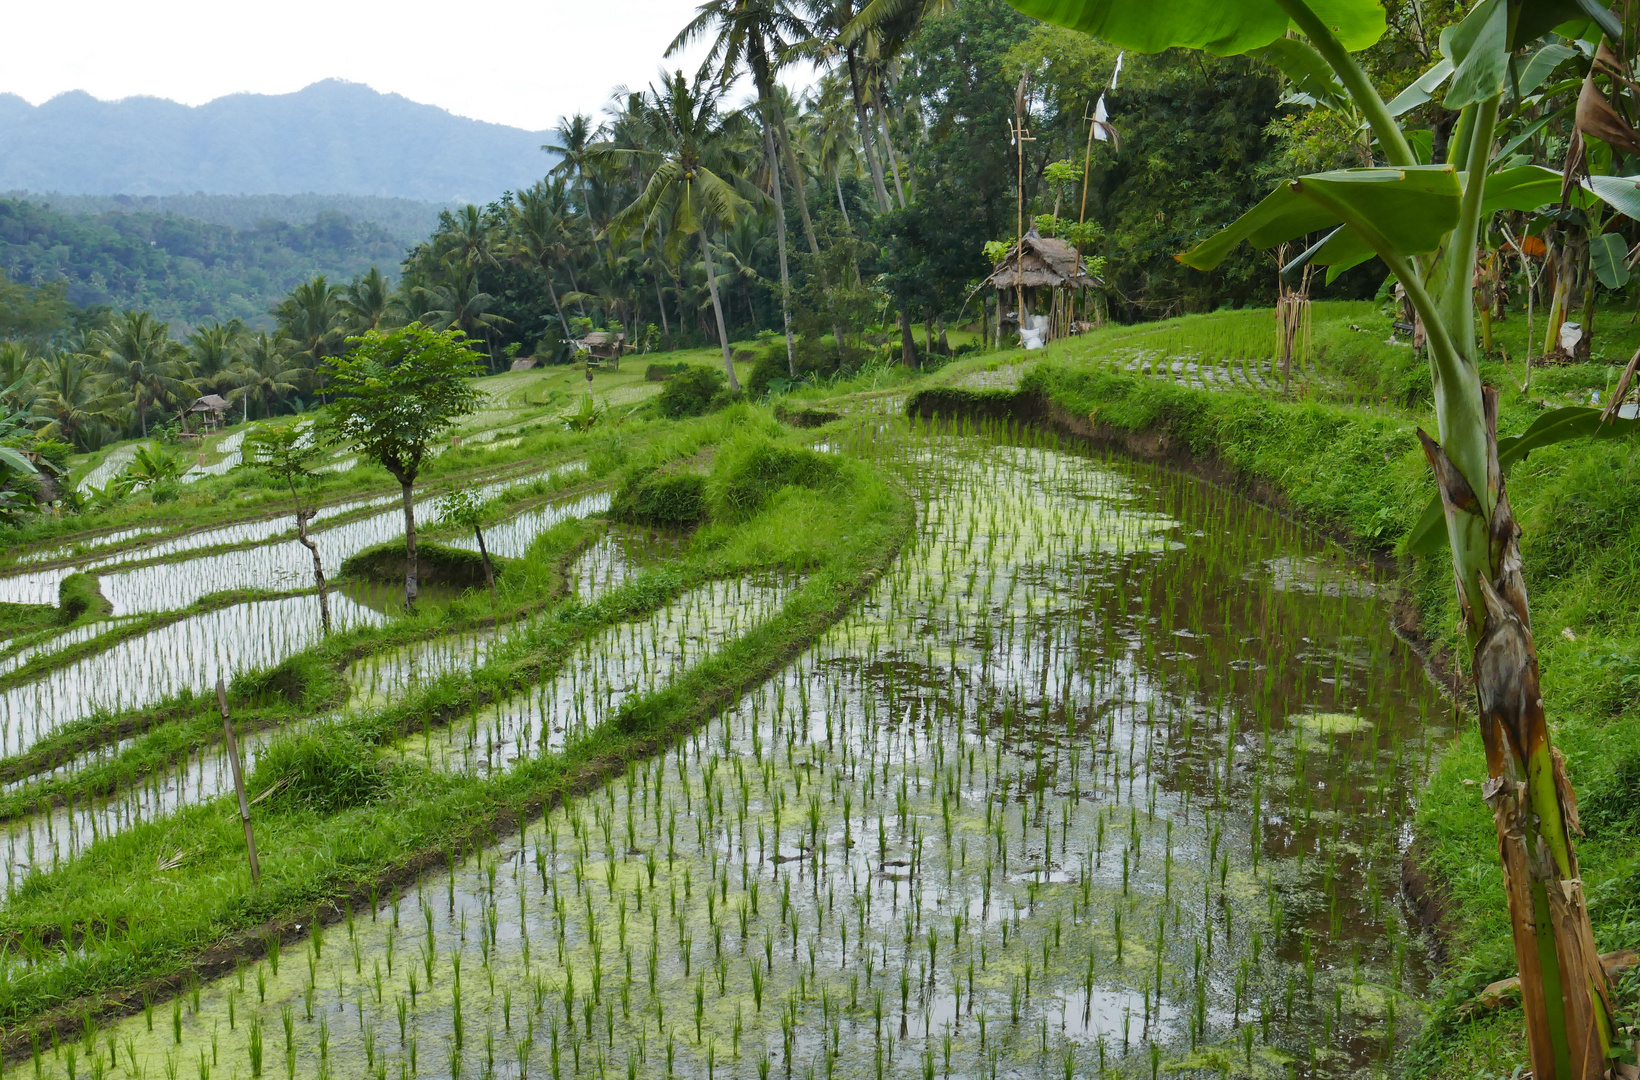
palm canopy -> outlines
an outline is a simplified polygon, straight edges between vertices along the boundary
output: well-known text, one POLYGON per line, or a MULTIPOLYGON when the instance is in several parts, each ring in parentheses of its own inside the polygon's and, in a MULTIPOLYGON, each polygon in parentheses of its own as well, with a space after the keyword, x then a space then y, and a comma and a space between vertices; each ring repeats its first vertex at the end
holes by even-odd
POLYGON ((147 406, 191 394, 194 388, 188 377, 190 373, 183 349, 170 336, 169 326, 146 312, 128 311, 115 318, 100 338, 101 366, 112 382, 130 393, 143 436, 147 436, 146 419, 147 406))
POLYGON ((349 333, 357 334, 384 327, 392 314, 393 302, 392 287, 378 269, 373 266, 369 271, 352 280, 340 302, 344 322, 349 333))
POLYGON ((36 392, 31 411, 36 421, 42 423, 38 430, 39 435, 59 438, 83 448, 87 441, 86 436, 96 429, 116 426, 122 401, 119 391, 110 389, 106 378, 98 372, 94 357, 69 351, 58 351, 34 362, 31 371, 36 392))
POLYGON ((720 85, 726 87, 733 82, 743 67, 751 72, 760 96, 766 98, 773 84, 773 74, 799 43, 810 37, 810 28, 785 0, 708 0, 698 7, 695 16, 678 34, 667 50, 667 56, 673 55, 697 39, 715 31, 708 53, 702 62, 702 70, 716 69, 720 85))
POLYGON ((731 224, 756 201, 762 202, 762 193, 742 178, 750 165, 749 156, 739 150, 733 128, 744 120, 737 115, 724 116, 718 108, 723 89, 699 74, 692 81, 680 71, 663 75, 660 86, 651 86, 646 105, 655 133, 654 149, 612 149, 606 152, 613 158, 642 158, 657 162, 640 196, 611 220, 610 231, 621 236, 640 230, 645 245, 663 240, 668 257, 676 260, 686 239, 731 224))

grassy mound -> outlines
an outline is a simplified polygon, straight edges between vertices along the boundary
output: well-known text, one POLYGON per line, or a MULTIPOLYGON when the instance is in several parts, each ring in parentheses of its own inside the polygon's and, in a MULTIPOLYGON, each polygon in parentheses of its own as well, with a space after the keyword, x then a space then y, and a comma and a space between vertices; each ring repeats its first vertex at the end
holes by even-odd
POLYGON ((270 808, 303 808, 322 815, 366 805, 385 793, 390 773, 376 761, 373 751, 355 733, 333 723, 275 739, 264 749, 248 782, 250 791, 259 793, 274 792, 264 800, 270 808))
POLYGON ((836 487, 844 480, 839 458, 760 437, 743 437, 725 446, 718 454, 706 486, 707 503, 714 521, 741 522, 756 515, 782 487, 796 487, 824 490, 836 487))
MULTIPOLYGON (((417 547, 419 581, 425 585, 448 585, 460 588, 482 588, 486 582, 482 557, 477 552, 428 541, 419 541, 417 547)), ((400 539, 364 549, 343 562, 340 568, 342 576, 376 582, 397 583, 404 581, 408 559, 406 543, 400 539)), ((502 576, 506 559, 492 558, 497 576, 502 576)))
POLYGON ((662 473, 651 467, 643 467, 628 474, 612 501, 610 515, 613 519, 660 528, 687 528, 699 523, 706 516, 705 478, 695 473, 662 473))
POLYGON ((59 607, 61 622, 72 623, 88 613, 103 615, 111 611, 111 605, 100 592, 100 583, 94 575, 83 573, 75 573, 64 577, 59 586, 59 607))

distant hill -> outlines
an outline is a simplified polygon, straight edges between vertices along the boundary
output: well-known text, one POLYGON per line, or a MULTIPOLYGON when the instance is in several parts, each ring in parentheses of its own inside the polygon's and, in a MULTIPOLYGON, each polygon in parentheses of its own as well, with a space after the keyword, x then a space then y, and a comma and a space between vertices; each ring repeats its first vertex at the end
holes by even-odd
POLYGON ((403 248, 413 247, 437 228, 439 213, 451 205, 400 198, 353 195, 229 195, 181 194, 156 196, 64 194, 60 192, 32 192, 20 191, 0 192, 0 198, 25 199, 68 214, 84 215, 149 213, 184 217, 241 230, 253 229, 267 221, 304 226, 326 211, 337 213, 355 222, 370 222, 382 227, 403 248))
POLYGON ((14 95, 0 95, 0 189, 96 195, 251 194, 301 195, 306 193, 364 195, 444 203, 454 201, 482 203, 541 178, 553 161, 539 149, 549 135, 460 117, 438 108, 333 78, 285 95, 236 94, 193 107, 149 96, 104 103, 79 90, 63 94, 36 107, 14 95))
POLYGON ((253 228, 239 229, 172 214, 144 212, 74 215, 27 200, 0 198, 0 273, 13 282, 34 286, 63 282, 68 302, 81 307, 144 308, 179 326, 237 317, 255 325, 270 326, 269 310, 298 283, 322 272, 341 284, 373 265, 395 280, 406 245, 378 223, 355 220, 329 209, 302 224, 266 219, 253 228))

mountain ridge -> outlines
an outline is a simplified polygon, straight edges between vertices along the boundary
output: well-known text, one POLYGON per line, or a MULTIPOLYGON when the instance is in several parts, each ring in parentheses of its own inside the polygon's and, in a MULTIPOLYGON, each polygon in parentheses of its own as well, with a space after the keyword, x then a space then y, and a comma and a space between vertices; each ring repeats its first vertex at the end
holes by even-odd
POLYGON ((555 160, 540 149, 549 135, 457 116, 444 109, 338 79, 327 79, 286 95, 232 94, 195 107, 148 95, 104 102, 83 91, 68 91, 36 106, 13 94, 0 94, 0 190, 56 191, 64 194, 158 196, 188 193, 296 195, 310 193, 380 196, 444 203, 455 201, 488 202, 507 190, 527 186, 546 173, 555 160))

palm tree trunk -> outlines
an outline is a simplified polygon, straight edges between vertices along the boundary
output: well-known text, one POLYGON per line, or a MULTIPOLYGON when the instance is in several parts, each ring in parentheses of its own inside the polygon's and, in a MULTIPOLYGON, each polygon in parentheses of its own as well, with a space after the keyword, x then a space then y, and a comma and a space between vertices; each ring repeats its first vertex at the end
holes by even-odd
POLYGON ((697 234, 701 244, 710 296, 716 320, 729 387, 737 392, 740 388, 733 365, 730 344, 728 340, 723 310, 717 287, 714 269, 710 253, 710 244, 705 228, 700 228, 697 234))
POLYGON ((764 94, 764 133, 765 151, 770 171, 771 186, 775 207, 777 248, 781 279, 781 304, 789 374, 792 379, 796 378, 794 346, 790 317, 790 295, 786 227, 779 158, 776 149, 771 117, 775 110, 772 95, 764 94))
POLYGON ((669 344, 670 340, 669 325, 664 303, 664 297, 658 274, 654 274, 654 281, 657 297, 657 303, 664 334, 669 344))
POLYGON ((550 297, 552 301, 566 341, 570 338, 570 332, 552 281, 550 269, 543 263, 542 268, 550 297))
POLYGON ((847 61, 859 132, 873 182, 874 192, 879 212, 887 212, 891 207, 885 183, 881 162, 878 156, 868 120, 853 47, 847 49, 847 61))
POLYGON ((906 209, 906 199, 897 162, 897 155, 888 129, 886 111, 882 108, 880 99, 874 95, 875 103, 875 111, 878 117, 880 128, 889 159, 897 197, 900 209, 906 209))
POLYGON ((143 439, 147 439, 146 412, 141 391, 139 387, 135 395, 135 405, 138 413, 141 433, 143 439))
POLYGON ((833 177, 840 211, 846 226, 852 230, 852 224, 847 211, 846 205, 840 183, 840 174, 834 170, 833 177))
POLYGON ((405 604, 407 610, 413 609, 419 596, 419 581, 413 497, 413 480, 401 478, 403 512, 405 517, 406 539, 405 604))

